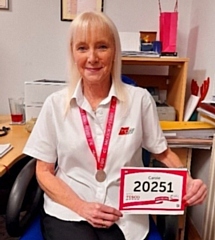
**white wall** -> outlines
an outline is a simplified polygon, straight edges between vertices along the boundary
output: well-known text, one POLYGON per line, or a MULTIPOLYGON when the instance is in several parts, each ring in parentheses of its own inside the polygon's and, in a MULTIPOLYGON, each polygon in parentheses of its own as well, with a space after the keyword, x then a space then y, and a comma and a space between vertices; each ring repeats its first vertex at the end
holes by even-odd
POLYGON ((215 57, 214 43, 215 39, 215 33, 214 29, 215 25, 215 14, 214 16, 215 8, 214 0, 198 1, 193 0, 192 3, 191 10, 190 27, 190 31, 188 35, 188 45, 187 56, 190 57, 189 71, 189 75, 190 79, 194 78, 201 85, 202 81, 208 77, 212 78, 211 79, 211 85, 210 90, 207 96, 208 99, 210 99, 212 94, 213 89, 215 90, 213 86, 215 79, 215 71, 214 67, 215 57))
MULTIPOLYGON (((7 98, 13 96, 23 96, 24 92, 24 82, 45 78, 50 79, 66 80, 67 40, 67 33, 70 22, 62 22, 60 19, 60 1, 46 0, 20 0, 18 1, 10 1, 10 10, 0 10, 0 103, 0 114, 9 114, 7 98)), ((142 0, 135 0, 135 5, 133 0, 104 0, 104 12, 108 14, 113 20, 117 26, 119 31, 133 31, 137 32, 145 30, 158 31, 158 23, 159 13, 157 0, 146 1, 142 0)), ((179 7, 178 51, 181 56, 186 56, 187 50, 187 37, 189 30, 189 19, 191 3, 185 0, 180 0, 179 7)), ((173 0, 161 0, 163 11, 172 11, 174 7, 173 0)))
MULTIPOLYGON (((189 72, 189 80, 193 78, 198 81, 198 84, 201 85, 202 81, 208 77, 210 77, 211 81, 211 86, 207 95, 206 99, 211 99, 212 94, 215 93, 215 88, 214 84, 215 80, 215 70, 214 66, 215 60, 215 52, 214 47, 215 37, 215 33, 214 29, 215 25, 215 4, 213 0, 197 1, 193 0, 192 3, 191 10, 190 31, 188 37, 188 47, 187 56, 190 57, 189 72)), ((207 185, 209 180, 210 158, 210 151, 203 150, 199 151, 195 150, 193 155, 192 162, 192 176, 195 178, 201 178, 207 185)), ((201 237, 204 230, 204 219, 205 215, 206 203, 198 206, 189 208, 188 214, 192 219, 195 226, 201 237)))
POLYGON ((0 90, 0 99, 1 103, 0 110, 0 114, 9 113, 7 98, 10 96, 18 96, 23 95, 24 87, 24 82, 43 78, 52 79, 65 79, 67 38, 67 30, 70 23, 60 21, 60 1, 56 1, 48 0, 44 1, 40 0, 21 0, 17 1, 10 1, 10 11, 0 11, 0 79, 1 83, 0 90))

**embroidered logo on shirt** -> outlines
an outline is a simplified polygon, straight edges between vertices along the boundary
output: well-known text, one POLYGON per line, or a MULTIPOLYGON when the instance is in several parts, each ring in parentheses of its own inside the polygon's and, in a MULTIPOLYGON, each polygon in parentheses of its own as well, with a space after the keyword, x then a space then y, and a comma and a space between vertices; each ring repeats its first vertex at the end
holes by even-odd
POLYGON ((134 132, 134 128, 125 127, 121 127, 120 132, 119 130, 119 135, 125 135, 132 134, 134 132))

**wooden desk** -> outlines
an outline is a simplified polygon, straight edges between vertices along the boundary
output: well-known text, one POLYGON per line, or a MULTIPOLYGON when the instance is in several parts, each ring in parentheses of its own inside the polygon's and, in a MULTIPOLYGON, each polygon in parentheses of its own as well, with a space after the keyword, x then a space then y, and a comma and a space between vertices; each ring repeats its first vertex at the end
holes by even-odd
POLYGON ((11 150, 5 155, 1 158, 0 159, 0 177, 1 177, 5 174, 6 170, 6 168, 11 168, 14 164, 25 156, 22 152, 22 151, 27 140, 29 136, 29 134, 25 128, 25 125, 9 125, 10 121, 10 116, 0 116, 0 128, 4 127, 2 126, 10 127, 10 131, 9 129, 7 136, 0 137, 0 144, 12 143, 13 149, 11 150))

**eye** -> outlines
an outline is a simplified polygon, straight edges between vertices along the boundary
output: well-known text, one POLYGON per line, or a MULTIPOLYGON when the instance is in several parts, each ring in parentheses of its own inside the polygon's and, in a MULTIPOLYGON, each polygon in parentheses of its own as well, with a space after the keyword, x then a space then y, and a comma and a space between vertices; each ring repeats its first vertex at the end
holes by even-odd
POLYGON ((105 44, 101 44, 97 47, 102 50, 105 50, 109 47, 105 44))
POLYGON ((83 51, 87 49, 83 46, 80 46, 76 49, 79 51, 83 51))
POLYGON ((78 45, 77 47, 76 45, 76 50, 82 52, 86 51, 87 49, 88 48, 84 45, 78 45))

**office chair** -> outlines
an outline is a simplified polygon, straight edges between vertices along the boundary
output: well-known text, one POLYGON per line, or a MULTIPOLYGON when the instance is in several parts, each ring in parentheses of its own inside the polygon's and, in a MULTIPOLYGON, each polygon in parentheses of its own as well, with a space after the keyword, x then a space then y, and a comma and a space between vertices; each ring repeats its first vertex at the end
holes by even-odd
POLYGON ((1 215, 5 215, 6 209, 7 204, 10 192, 14 182, 21 169, 23 168, 30 159, 32 159, 32 158, 27 156, 22 159, 14 164, 10 169, 7 169, 6 173, 1 177, 0 178, 0 213, 1 215))
MULTIPOLYGON (((6 228, 9 235, 13 237, 19 237, 21 236, 20 240, 43 240, 40 224, 40 218, 38 212, 39 212, 43 202, 43 192, 37 183, 35 175, 36 159, 32 159, 32 160, 28 162, 20 172, 15 181, 11 190, 6 211, 6 228)), ((149 216, 150 224, 150 231, 147 240, 175 240, 177 235, 177 231, 178 223, 177 221, 178 217, 173 215, 157 215, 156 225, 151 215, 149 216)), ((161 162, 154 161, 156 166, 162 167, 161 162)))

